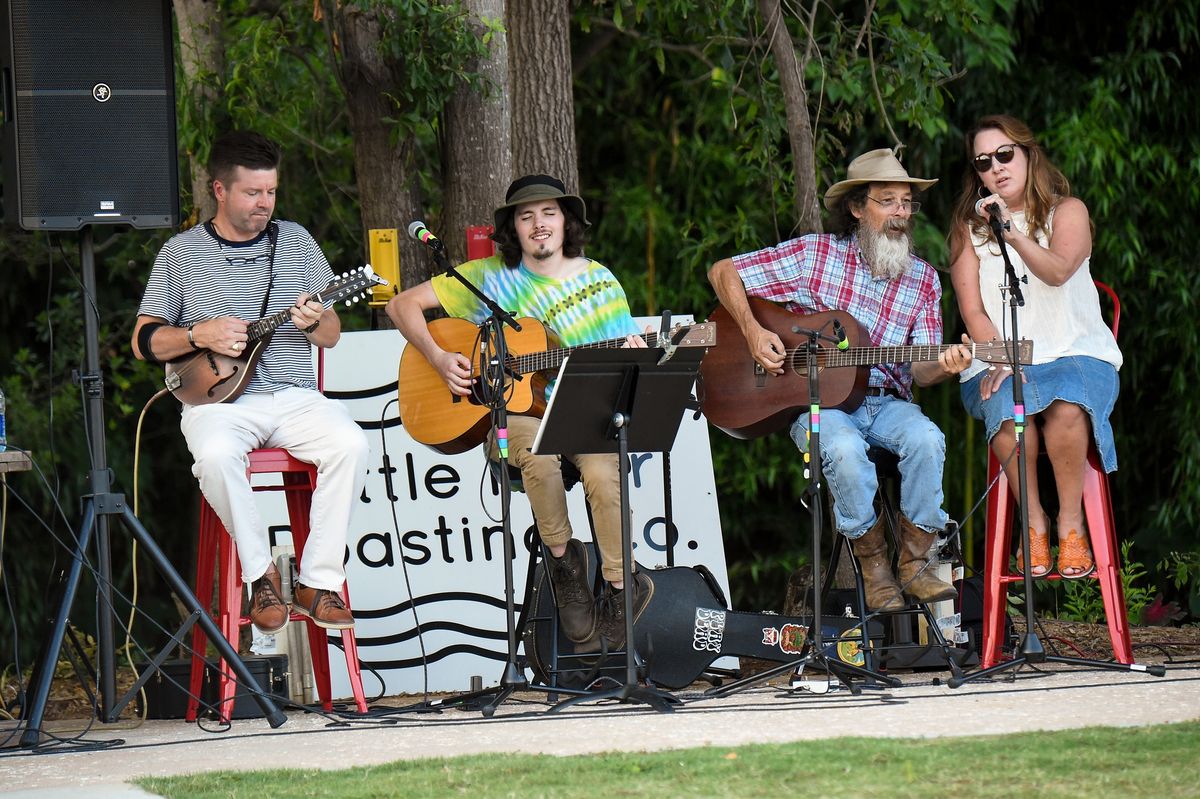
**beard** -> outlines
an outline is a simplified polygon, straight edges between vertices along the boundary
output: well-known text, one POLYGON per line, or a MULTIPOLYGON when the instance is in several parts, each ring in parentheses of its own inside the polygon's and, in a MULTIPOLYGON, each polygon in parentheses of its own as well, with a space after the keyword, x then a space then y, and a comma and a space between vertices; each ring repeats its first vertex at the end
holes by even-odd
POLYGON ((881 228, 875 229, 866 224, 860 224, 858 232, 859 245, 863 255, 872 273, 876 278, 897 279, 908 271, 912 263, 912 239, 908 221, 897 219, 886 222, 881 228))

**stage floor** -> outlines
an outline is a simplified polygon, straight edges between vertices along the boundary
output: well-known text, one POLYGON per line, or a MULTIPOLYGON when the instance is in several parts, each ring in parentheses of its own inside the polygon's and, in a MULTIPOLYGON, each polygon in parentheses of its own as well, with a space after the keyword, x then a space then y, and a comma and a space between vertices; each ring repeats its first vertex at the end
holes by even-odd
MULTIPOLYGON (((82 750, 78 743, 36 753, 7 749, 0 752, 0 789, 34 797, 77 796, 81 786, 92 795, 144 795, 122 783, 139 776, 282 767, 341 768, 407 759, 505 752, 569 755, 611 750, 646 751, 709 745, 728 746, 857 735, 875 737, 960 736, 1096 726, 1134 726, 1200 719, 1200 665, 1169 667, 1165 677, 1049 665, 1041 671, 1006 672, 989 682, 972 683, 953 690, 944 685, 945 673, 904 674, 902 688, 865 691, 857 698, 844 689, 821 695, 768 684, 721 699, 704 698, 702 684, 674 694, 685 702, 675 713, 658 713, 642 705, 584 704, 550 715, 543 693, 520 693, 502 705, 492 718, 453 708, 439 713, 348 716, 349 726, 335 726, 331 718, 291 711, 284 726, 272 731, 264 720, 235 721, 224 733, 179 721, 148 721, 138 727, 94 725, 82 738, 90 744, 124 741, 109 748, 82 750)), ((392 697, 376 704, 396 708, 412 705, 419 697, 392 697)))

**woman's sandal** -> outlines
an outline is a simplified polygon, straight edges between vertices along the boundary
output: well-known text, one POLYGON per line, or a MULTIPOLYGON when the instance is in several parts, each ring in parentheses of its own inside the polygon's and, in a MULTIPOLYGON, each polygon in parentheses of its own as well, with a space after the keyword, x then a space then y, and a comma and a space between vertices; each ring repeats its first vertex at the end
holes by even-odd
MULTIPOLYGON (((1051 563, 1049 539, 1048 533, 1039 533, 1031 526, 1029 532, 1031 551, 1031 564, 1032 576, 1036 578, 1045 576, 1051 571, 1051 563)), ((1019 544, 1016 556, 1016 570, 1018 574, 1024 575, 1024 561, 1022 548, 1019 544)))
POLYGON ((1095 570, 1095 564, 1089 545, 1087 536, 1071 528, 1066 537, 1059 540, 1058 565, 1058 570, 1063 579, 1079 579, 1091 575, 1095 570), (1067 574, 1066 569, 1078 570, 1077 573, 1067 574))

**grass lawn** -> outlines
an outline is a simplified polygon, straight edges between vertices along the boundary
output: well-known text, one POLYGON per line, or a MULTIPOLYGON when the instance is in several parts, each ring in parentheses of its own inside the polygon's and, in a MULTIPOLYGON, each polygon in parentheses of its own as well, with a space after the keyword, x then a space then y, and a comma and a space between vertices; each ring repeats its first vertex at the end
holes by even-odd
POLYGON ((841 738, 808 742, 566 757, 506 754, 406 761, 335 771, 301 770, 213 773, 195 776, 138 780, 142 788, 169 797, 444 797, 651 797, 662 796, 741 797, 959 797, 1200 797, 1200 722, 1132 728, 1101 728, 977 737, 924 739, 841 738))

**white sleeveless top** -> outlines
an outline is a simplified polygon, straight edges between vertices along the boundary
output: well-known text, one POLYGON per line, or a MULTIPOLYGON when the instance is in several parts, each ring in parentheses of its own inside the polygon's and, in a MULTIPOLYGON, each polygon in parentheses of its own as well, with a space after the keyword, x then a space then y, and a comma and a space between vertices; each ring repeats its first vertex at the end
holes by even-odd
MULTIPOLYGON (((1101 311, 1098 292, 1090 273, 1090 255, 1062 286, 1050 286, 1028 269, 1015 249, 1009 245, 1008 254, 1018 278, 1028 277, 1020 284, 1026 304, 1017 308, 1019 336, 1033 341, 1033 364, 1040 364, 1070 356, 1089 356, 1110 363, 1118 370, 1122 364, 1122 355, 1101 311)), ((1007 283, 1004 264, 998 244, 972 233, 972 243, 980 262, 979 283, 984 309, 1003 338, 1011 338, 1011 309, 999 286, 1007 283)), ((964 383, 985 369, 987 364, 977 360, 959 376, 964 383)), ((1028 233, 1024 212, 1012 212, 1012 222, 1022 233, 1028 233)), ((1043 247, 1047 246, 1047 237, 1041 231, 1035 239, 1043 247)), ((1053 209, 1047 223, 1053 225, 1053 209)))

